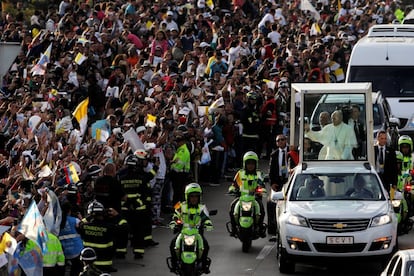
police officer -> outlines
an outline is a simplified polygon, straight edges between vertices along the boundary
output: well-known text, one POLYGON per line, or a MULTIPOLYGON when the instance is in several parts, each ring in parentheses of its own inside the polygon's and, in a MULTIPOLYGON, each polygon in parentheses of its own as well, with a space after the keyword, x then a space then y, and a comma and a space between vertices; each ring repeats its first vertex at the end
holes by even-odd
MULTIPOLYGON (((123 202, 122 210, 123 216, 128 222, 132 236, 132 246, 135 259, 143 258, 144 253, 146 233, 148 234, 148 228, 152 228, 151 213, 151 192, 150 182, 155 175, 158 169, 155 164, 150 172, 145 172, 144 169, 147 164, 145 162, 147 154, 144 149, 137 149, 135 153, 126 157, 124 162, 125 167, 119 171, 118 175, 122 186, 127 196, 127 200, 123 202)), ((152 240, 148 236, 146 240, 152 240)))
POLYGON ((173 195, 173 205, 181 201, 184 201, 184 198, 183 198, 185 186, 188 182, 191 163, 191 157, 190 152, 187 146, 185 136, 181 133, 176 133, 175 140, 177 144, 177 149, 171 162, 170 169, 170 176, 174 192, 173 195))
MULTIPOLYGON (((105 272, 115 272, 118 270, 113 267, 114 245, 114 238, 116 233, 114 225, 107 221, 104 206, 97 201, 93 201, 88 205, 87 212, 88 217, 83 220, 80 229, 80 234, 83 240, 84 247, 90 247, 96 251, 96 259, 94 263, 99 269, 105 272)), ((111 208, 108 215, 113 216, 119 215, 115 212, 117 211, 111 208)))

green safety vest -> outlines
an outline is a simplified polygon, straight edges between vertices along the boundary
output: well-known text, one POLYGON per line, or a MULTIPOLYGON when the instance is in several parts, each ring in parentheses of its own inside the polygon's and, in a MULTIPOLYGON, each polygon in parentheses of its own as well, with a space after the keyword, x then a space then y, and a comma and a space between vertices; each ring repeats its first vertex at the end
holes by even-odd
POLYGON ((171 164, 171 168, 173 171, 180 172, 189 172, 190 170, 190 166, 191 162, 190 153, 188 149, 186 144, 184 144, 179 147, 178 147, 176 152, 173 158, 173 163, 171 164))

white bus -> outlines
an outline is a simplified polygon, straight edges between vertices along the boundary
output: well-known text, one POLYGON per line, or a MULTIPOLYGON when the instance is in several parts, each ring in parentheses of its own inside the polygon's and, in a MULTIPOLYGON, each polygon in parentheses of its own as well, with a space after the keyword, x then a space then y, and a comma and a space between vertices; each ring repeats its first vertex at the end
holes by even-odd
POLYGON ((346 76, 346 82, 372 82, 372 91, 381 91, 388 101, 390 105, 392 115, 400 119, 400 126, 404 126, 405 123, 414 111, 413 107, 414 99, 414 24, 389 24, 385 25, 375 25, 370 28, 368 34, 359 40, 352 50, 346 76))

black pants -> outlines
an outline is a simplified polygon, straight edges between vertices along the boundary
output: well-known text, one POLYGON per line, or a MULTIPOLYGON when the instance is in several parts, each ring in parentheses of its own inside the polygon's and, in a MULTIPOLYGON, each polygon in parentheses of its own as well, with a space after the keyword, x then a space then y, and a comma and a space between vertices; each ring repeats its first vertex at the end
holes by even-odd
POLYGON ((223 166, 224 156, 224 151, 218 151, 212 150, 211 153, 212 161, 211 159, 209 171, 210 173, 210 181, 217 184, 219 183, 223 166))
POLYGON ((172 201, 173 206, 178 202, 184 201, 185 199, 184 193, 185 189, 185 187, 188 183, 189 174, 185 172, 180 172, 170 171, 170 176, 172 184, 173 192, 173 203, 172 201))
POLYGON ((143 209, 145 210, 130 210, 126 211, 124 215, 127 219, 130 229, 132 236, 131 244, 133 249, 133 254, 144 254, 145 245, 145 241, 144 239, 148 225, 149 223, 149 227, 152 227, 151 217, 150 210, 143 209))
POLYGON ((259 151, 258 153, 259 147, 259 137, 255 138, 251 137, 242 137, 243 139, 243 154, 247 152, 248 151, 253 151, 259 155, 259 151))
POLYGON ((275 147, 275 139, 276 135, 274 126, 268 125, 261 125, 260 140, 258 144, 258 149, 259 159, 264 147, 265 147, 265 156, 269 158, 272 151, 275 147))

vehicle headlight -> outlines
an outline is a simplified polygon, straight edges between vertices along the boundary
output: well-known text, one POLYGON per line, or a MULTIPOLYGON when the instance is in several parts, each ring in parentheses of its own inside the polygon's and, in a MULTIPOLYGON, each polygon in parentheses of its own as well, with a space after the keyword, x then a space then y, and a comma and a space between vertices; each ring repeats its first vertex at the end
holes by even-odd
POLYGON ((252 203, 251 201, 249 202, 243 202, 242 200, 241 204, 242 206, 242 210, 245 211, 250 211, 252 207, 252 203))
POLYGON ((401 204, 401 200, 392 200, 392 204, 394 208, 396 208, 400 206, 401 204))
POLYGON ((290 224, 304 227, 308 227, 308 224, 305 218, 301 216, 294 215, 290 215, 288 219, 288 223, 290 224))
POLYGON ((185 235, 184 238, 184 243, 188 246, 190 246, 194 244, 195 242, 195 235, 185 235))
POLYGON ((386 214, 385 215, 381 215, 373 218, 371 225, 371 227, 374 227, 383 225, 387 224, 391 222, 391 218, 390 215, 386 214))

